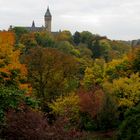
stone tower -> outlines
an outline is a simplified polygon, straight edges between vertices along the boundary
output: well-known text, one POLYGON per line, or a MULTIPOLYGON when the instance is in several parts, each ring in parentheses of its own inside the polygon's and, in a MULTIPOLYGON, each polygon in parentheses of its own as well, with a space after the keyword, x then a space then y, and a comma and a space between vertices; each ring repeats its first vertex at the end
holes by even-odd
POLYGON ((50 33, 51 32, 51 28, 52 16, 50 12, 49 7, 48 7, 44 17, 45 21, 45 25, 46 31, 47 29, 50 33))

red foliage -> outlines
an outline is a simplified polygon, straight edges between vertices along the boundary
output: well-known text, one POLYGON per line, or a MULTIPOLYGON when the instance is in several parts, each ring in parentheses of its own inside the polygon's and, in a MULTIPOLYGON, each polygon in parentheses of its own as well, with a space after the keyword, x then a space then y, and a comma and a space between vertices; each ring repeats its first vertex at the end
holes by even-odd
POLYGON ((98 114, 102 109, 104 104, 104 100, 105 96, 103 91, 100 89, 95 90, 97 91, 92 91, 86 92, 88 91, 81 90, 79 94, 80 100, 80 110, 83 112, 85 112, 91 115, 92 118, 96 118, 98 114))
POLYGON ((81 132, 79 132, 75 129, 72 129, 68 131, 64 130, 64 124, 62 119, 57 120, 53 125, 49 125, 47 121, 40 112, 35 111, 27 107, 26 107, 20 111, 14 111, 12 110, 7 113, 7 126, 5 130, 4 128, 3 134, 3 138, 10 140, 14 140, 18 139, 22 140, 67 140, 71 140, 75 138, 79 138, 81 136, 81 132))

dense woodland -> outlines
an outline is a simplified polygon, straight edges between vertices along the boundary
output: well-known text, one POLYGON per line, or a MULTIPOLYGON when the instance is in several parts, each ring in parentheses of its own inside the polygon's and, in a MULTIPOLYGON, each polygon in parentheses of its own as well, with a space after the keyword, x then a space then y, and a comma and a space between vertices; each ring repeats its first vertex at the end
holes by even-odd
POLYGON ((15 28, 11 31, 7 32, 0 32, 0 137, 4 140, 82 140, 99 139, 103 140, 107 138, 111 140, 140 140, 140 53, 140 48, 137 46, 132 46, 123 41, 119 41, 111 40, 105 37, 85 31, 81 32, 76 32, 72 35, 69 31, 62 31, 54 35, 48 32, 29 32, 23 28, 15 28))

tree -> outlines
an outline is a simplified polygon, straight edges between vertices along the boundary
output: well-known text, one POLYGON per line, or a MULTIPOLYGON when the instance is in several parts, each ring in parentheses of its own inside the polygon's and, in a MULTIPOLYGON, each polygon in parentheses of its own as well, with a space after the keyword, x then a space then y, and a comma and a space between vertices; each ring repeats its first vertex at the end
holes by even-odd
POLYGON ((9 86, 10 84, 17 85, 24 83, 26 83, 26 80, 27 70, 25 65, 20 63, 19 59, 20 55, 20 51, 19 50, 15 50, 14 45, 15 41, 15 37, 13 33, 7 32, 0 32, 0 84, 8 85, 9 86))
POLYGON ((117 79, 121 77, 129 77, 133 72, 132 66, 131 62, 127 56, 125 56, 125 57, 121 59, 113 60, 111 62, 107 63, 105 72, 106 76, 107 79, 111 81, 114 81, 112 80, 117 79))
POLYGON ((74 90, 77 86, 77 79, 75 75, 76 75, 78 69, 78 65, 76 60, 72 57, 64 54, 55 49, 47 48, 42 48, 38 47, 33 49, 32 49, 28 55, 26 57, 25 55, 27 66, 28 64, 28 72, 29 80, 31 83, 38 97, 43 99, 44 100, 50 100, 54 99, 63 94, 68 93, 72 90, 74 90))
POLYGON ((14 109, 19 107, 17 106, 23 101, 24 103, 24 99, 27 97, 22 93, 25 93, 25 89, 27 92, 29 84, 27 82, 27 70, 25 65, 20 63, 19 59, 20 55, 20 51, 19 50, 15 50, 14 45, 15 41, 15 37, 13 33, 9 32, 0 32, 0 123, 4 118, 5 112, 12 108, 14 109), (24 90, 24 91, 22 90, 23 88, 24 90))
POLYGON ((61 51, 65 53, 66 54, 77 56, 81 55, 80 54, 79 50, 75 49, 74 46, 67 41, 60 41, 62 42, 58 42, 56 45, 56 48, 61 51))
POLYGON ((7 87, 1 86, 0 89, 0 124, 3 123, 4 119, 5 121, 5 115, 6 111, 8 111, 10 109, 14 109, 18 108, 18 106, 23 100, 24 94, 22 93, 25 93, 17 88, 13 87, 7 87))
POLYGON ((33 33, 30 33, 22 35, 20 39, 20 43, 24 45, 25 47, 24 46, 25 52, 28 52, 29 49, 35 47, 39 46, 38 45, 37 42, 35 38, 35 34, 33 33))
POLYGON ((17 44, 20 39, 22 35, 29 33, 26 29, 27 28, 21 27, 15 27, 11 30, 16 34, 16 43, 17 41, 17 44))
POLYGON ((111 59, 109 55, 110 50, 111 52, 111 47, 108 39, 104 39, 100 38, 98 39, 99 38, 95 39, 92 43, 92 46, 90 47, 93 53, 93 58, 102 58, 107 62, 111 59))
POLYGON ((112 82, 114 83, 105 83, 104 86, 105 91, 107 91, 115 97, 118 102, 118 107, 122 109, 124 110, 122 111, 126 111, 127 108, 130 108, 137 105, 139 103, 140 99, 140 78, 138 72, 137 74, 133 74, 129 77, 131 78, 126 77, 117 79, 112 82))
POLYGON ((138 105, 137 106, 130 109, 125 113, 124 121, 122 123, 119 128, 118 136, 118 140, 139 140, 140 138, 140 104, 138 105))
POLYGON ((135 49, 133 52, 132 66, 135 73, 136 72, 140 72, 140 49, 138 48, 139 49, 135 49))
POLYGON ((94 61, 94 63, 92 67, 87 67, 85 71, 84 79, 83 80, 83 84, 86 89, 90 90, 98 85, 99 86, 101 86, 103 82, 104 76, 104 72, 105 62, 103 60, 97 59, 94 61))
POLYGON ((67 31, 61 31, 63 32, 58 32, 60 33, 56 36, 56 40, 59 41, 70 41, 68 42, 72 43, 72 36, 71 32, 67 31))
POLYGON ((96 87, 96 89, 88 91, 81 90, 79 94, 80 104, 79 102, 80 110, 80 116, 81 124, 80 126, 86 130, 94 131, 97 130, 104 130, 111 129, 116 127, 118 122, 118 118, 117 107, 114 101, 111 96, 108 95, 104 93, 105 92, 101 89, 96 87))
POLYGON ((65 97, 60 96, 56 101, 54 101, 49 105, 52 110, 52 111, 55 115, 59 115, 57 116, 64 118, 62 119, 67 119, 69 123, 75 123, 75 125, 77 125, 76 123, 78 123, 79 117, 79 110, 80 112, 79 105, 79 96, 73 93, 71 94, 67 95, 69 96, 63 96, 65 97))
POLYGON ((87 44, 88 47, 90 47, 94 38, 93 34, 87 31, 83 31, 81 34, 81 42, 85 44, 87 44))
POLYGON ((35 39, 38 45, 38 46, 47 47, 52 47, 53 49, 55 42, 54 38, 52 34, 48 32, 42 32, 40 33, 35 33, 35 39))
POLYGON ((76 31, 73 36, 73 41, 76 45, 80 45, 79 44, 81 41, 81 34, 80 33, 76 31))

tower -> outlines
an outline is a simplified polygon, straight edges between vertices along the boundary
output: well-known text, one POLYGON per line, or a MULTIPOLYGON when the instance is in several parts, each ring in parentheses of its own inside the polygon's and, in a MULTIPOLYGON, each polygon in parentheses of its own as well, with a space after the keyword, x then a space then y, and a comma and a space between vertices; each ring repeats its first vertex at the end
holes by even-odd
POLYGON ((50 33, 51 32, 51 28, 52 16, 50 12, 49 7, 48 7, 44 17, 45 21, 45 25, 46 31, 47 29, 50 33))
POLYGON ((32 24, 32 28, 35 28, 35 22, 33 20, 32 24))

